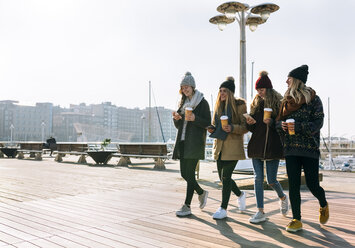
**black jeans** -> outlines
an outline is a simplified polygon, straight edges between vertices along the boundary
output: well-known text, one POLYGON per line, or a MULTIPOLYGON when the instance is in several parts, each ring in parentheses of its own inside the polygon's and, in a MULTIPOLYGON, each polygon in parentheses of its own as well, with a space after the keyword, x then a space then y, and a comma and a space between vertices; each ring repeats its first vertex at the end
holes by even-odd
POLYGON ((184 178, 187 183, 187 188, 186 193, 185 204, 189 206, 190 206, 192 199, 194 191, 195 191, 200 195, 202 194, 204 190, 200 187, 196 180, 195 173, 196 167, 199 160, 200 159, 185 159, 184 156, 184 143, 183 141, 179 143, 180 157, 180 170, 182 178, 184 178))
POLYGON ((220 179, 222 183, 222 201, 221 206, 223 209, 227 209, 230 197, 232 190, 237 196, 241 196, 241 192, 235 182, 232 178, 232 174, 236 165, 238 161, 239 160, 231 161, 224 161, 220 160, 220 156, 217 161, 217 165, 218 173, 220 179))
POLYGON ((324 189, 320 186, 319 181, 319 159, 297 156, 285 156, 289 187, 289 196, 292 209, 293 219, 301 220, 301 197, 300 193, 301 175, 302 168, 303 168, 307 186, 311 192, 318 200, 321 207, 326 207, 327 203, 324 189))

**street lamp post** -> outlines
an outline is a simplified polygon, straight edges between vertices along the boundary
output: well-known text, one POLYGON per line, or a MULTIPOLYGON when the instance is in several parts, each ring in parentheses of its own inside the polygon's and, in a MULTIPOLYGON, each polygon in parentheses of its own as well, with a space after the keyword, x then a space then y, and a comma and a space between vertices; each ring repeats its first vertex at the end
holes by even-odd
POLYGON ((13 141, 13 134, 14 126, 12 123, 10 126, 10 145, 12 145, 13 141))
POLYGON ((219 29, 223 31, 227 24, 229 24, 237 20, 239 24, 240 32, 240 77, 239 96, 246 99, 246 43, 245 26, 249 26, 251 31, 255 31, 258 25, 265 23, 269 17, 271 13, 276 11, 280 8, 278 5, 271 3, 265 3, 250 7, 248 4, 237 2, 227 2, 218 6, 217 11, 224 15, 218 15, 210 19, 209 22, 213 24, 217 24, 219 29))
POLYGON ((144 114, 144 112, 141 117, 142 121, 142 142, 146 141, 145 140, 145 134, 144 125, 144 121, 146 118, 144 114))
POLYGON ((42 144, 44 141, 44 132, 45 124, 43 120, 41 124, 42 132, 42 144))

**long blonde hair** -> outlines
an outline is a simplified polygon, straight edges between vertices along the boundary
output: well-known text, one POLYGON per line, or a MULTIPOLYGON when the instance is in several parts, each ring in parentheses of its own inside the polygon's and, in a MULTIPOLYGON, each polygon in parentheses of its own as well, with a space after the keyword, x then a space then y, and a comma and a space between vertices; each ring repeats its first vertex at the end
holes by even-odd
POLYGON ((299 104, 302 102, 303 98, 307 104, 313 99, 311 99, 312 95, 312 90, 311 88, 306 86, 301 80, 291 77, 291 84, 290 86, 285 93, 284 98, 284 100, 289 96, 293 98, 295 101, 295 103, 299 104))
POLYGON ((218 94, 214 110, 214 112, 213 116, 216 117, 214 116, 220 117, 222 114, 222 112, 227 113, 227 109, 229 105, 230 106, 232 111, 232 123, 240 124, 241 122, 241 118, 239 114, 238 113, 236 101, 238 99, 235 99, 234 94, 234 93, 227 88, 225 88, 227 92, 227 97, 226 101, 221 101, 220 91, 218 94))
POLYGON ((251 102, 250 114, 255 114, 258 110, 258 108, 261 102, 264 100, 264 107, 266 108, 270 108, 274 111, 272 111, 272 116, 275 117, 276 117, 279 111, 280 105, 281 105, 282 95, 275 90, 271 88, 266 88, 266 93, 264 99, 257 94, 254 98, 252 104, 251 102))

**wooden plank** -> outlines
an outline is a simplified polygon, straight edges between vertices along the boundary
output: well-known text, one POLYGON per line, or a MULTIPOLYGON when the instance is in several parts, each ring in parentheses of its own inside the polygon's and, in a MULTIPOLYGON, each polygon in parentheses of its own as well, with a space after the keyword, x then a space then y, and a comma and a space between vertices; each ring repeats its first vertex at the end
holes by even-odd
POLYGON ((60 248, 65 247, 60 245, 45 239, 38 239, 34 240, 30 240, 32 241, 30 242, 38 247, 49 248, 60 248))
POLYGON ((66 248, 86 248, 91 246, 86 246, 79 243, 73 240, 68 239, 57 236, 52 236, 50 237, 45 239, 45 240, 53 243, 58 244, 66 248))
POLYGON ((5 244, 18 243, 24 241, 23 239, 17 237, 2 231, 1 229, 0 231, 0 240, 5 246, 5 244))
POLYGON ((121 225, 121 226, 113 228, 108 226, 103 226, 99 229, 103 231, 103 232, 115 234, 121 236, 146 243, 152 245, 156 247, 173 248, 177 248, 180 247, 163 241, 160 237, 160 234, 155 237, 149 233, 140 231, 136 229, 128 228, 130 227, 125 227, 121 225))

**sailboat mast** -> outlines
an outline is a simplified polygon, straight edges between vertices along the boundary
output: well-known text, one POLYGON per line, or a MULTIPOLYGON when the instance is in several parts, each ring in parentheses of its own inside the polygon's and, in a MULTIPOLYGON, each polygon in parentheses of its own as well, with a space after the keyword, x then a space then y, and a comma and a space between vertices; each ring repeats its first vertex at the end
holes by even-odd
POLYGON ((332 160, 331 145, 331 141, 330 124, 330 97, 328 97, 328 139, 329 155, 328 153, 329 161, 329 168, 332 169, 332 160))
POLYGON ((150 143, 151 141, 151 81, 149 81, 149 115, 148 113, 149 117, 148 115, 149 132, 149 136, 148 137, 150 143))

